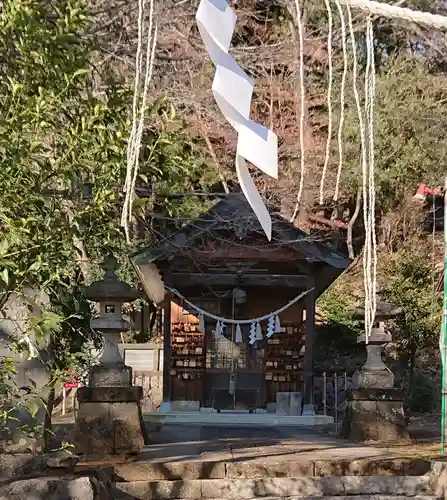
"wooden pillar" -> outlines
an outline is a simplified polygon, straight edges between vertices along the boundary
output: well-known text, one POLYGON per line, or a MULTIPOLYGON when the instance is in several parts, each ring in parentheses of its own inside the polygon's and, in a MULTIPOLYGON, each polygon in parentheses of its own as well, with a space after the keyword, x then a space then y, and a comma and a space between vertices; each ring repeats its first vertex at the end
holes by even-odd
POLYGON ((172 297, 170 293, 166 297, 163 306, 163 352, 164 350, 163 359, 163 401, 166 402, 171 400, 171 380, 170 376, 171 356, 172 347, 171 336, 171 301, 172 297))
MULTIPOLYGON (((303 403, 306 405, 313 404, 313 381, 314 359, 315 324, 315 291, 313 290, 307 294, 305 301, 306 318, 304 324, 305 343, 304 364, 304 394, 303 403)), ((313 283, 309 283, 309 286, 313 286, 313 283)))

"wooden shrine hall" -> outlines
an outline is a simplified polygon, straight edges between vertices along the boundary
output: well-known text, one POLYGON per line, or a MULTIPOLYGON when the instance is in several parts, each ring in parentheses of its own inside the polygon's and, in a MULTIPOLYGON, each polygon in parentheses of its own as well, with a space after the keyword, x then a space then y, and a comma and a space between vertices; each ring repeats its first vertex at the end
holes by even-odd
POLYGON ((315 301, 350 264, 350 260, 311 237, 277 214, 272 213, 273 228, 271 242, 267 240, 254 214, 242 194, 236 192, 218 202, 212 209, 170 236, 157 246, 142 249, 132 255, 131 259, 148 297, 163 308, 164 342, 163 397, 164 402, 191 402, 190 408, 214 410, 253 411, 274 410, 278 393, 300 393, 305 406, 312 403, 315 301))

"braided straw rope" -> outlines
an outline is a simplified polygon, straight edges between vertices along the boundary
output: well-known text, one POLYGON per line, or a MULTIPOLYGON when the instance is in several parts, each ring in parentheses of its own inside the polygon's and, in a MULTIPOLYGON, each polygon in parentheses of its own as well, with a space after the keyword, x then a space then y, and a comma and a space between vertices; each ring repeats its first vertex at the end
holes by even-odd
POLYGON ((404 8, 370 0, 340 0, 343 4, 348 5, 352 8, 360 9, 370 14, 381 16, 389 18, 400 19, 406 20, 414 23, 437 29, 443 29, 447 30, 447 17, 445 16, 432 14, 427 12, 415 11, 408 8, 404 8))

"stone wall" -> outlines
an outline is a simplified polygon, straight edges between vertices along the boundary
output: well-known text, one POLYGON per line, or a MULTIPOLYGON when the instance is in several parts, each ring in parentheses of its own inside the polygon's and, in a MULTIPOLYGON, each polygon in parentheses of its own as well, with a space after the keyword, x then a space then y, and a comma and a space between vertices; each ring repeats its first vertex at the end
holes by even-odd
POLYGON ((147 413, 159 411, 163 398, 163 372, 151 372, 147 373, 143 372, 133 372, 133 386, 140 386, 143 388, 142 413, 147 413))

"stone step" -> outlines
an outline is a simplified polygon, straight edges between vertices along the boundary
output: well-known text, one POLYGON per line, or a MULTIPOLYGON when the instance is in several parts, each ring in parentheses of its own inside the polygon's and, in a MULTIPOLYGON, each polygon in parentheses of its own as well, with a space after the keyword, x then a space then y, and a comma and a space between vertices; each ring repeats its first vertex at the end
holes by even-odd
MULTIPOLYGON (((382 495, 355 495, 351 496, 324 496, 314 497, 316 496, 306 497, 301 496, 299 497, 295 496, 291 497, 263 497, 263 500, 404 500, 410 498, 413 500, 438 500, 438 497, 434 496, 424 495, 417 495, 412 497, 404 496, 382 495)), ((210 500, 222 500, 220 499, 207 499, 210 500)))
POLYGON ((119 500, 121 498, 145 500, 203 499, 248 500, 259 498, 284 498, 295 497, 302 498, 333 497, 363 495, 401 496, 405 497, 428 496, 433 495, 433 485, 431 476, 372 476, 368 477, 352 476, 341 476, 339 477, 296 477, 245 479, 221 479, 161 481, 139 481, 115 483, 114 488, 114 497, 119 500))
POLYGON ((240 461, 224 462, 207 461, 187 462, 168 462, 160 463, 141 460, 137 461, 92 468, 86 465, 78 468, 80 472, 89 474, 102 469, 103 475, 109 476, 109 481, 120 482, 170 480, 219 479, 228 479, 292 477, 361 476, 423 476, 431 471, 431 462, 423 459, 400 459, 328 460, 301 460, 240 461))

